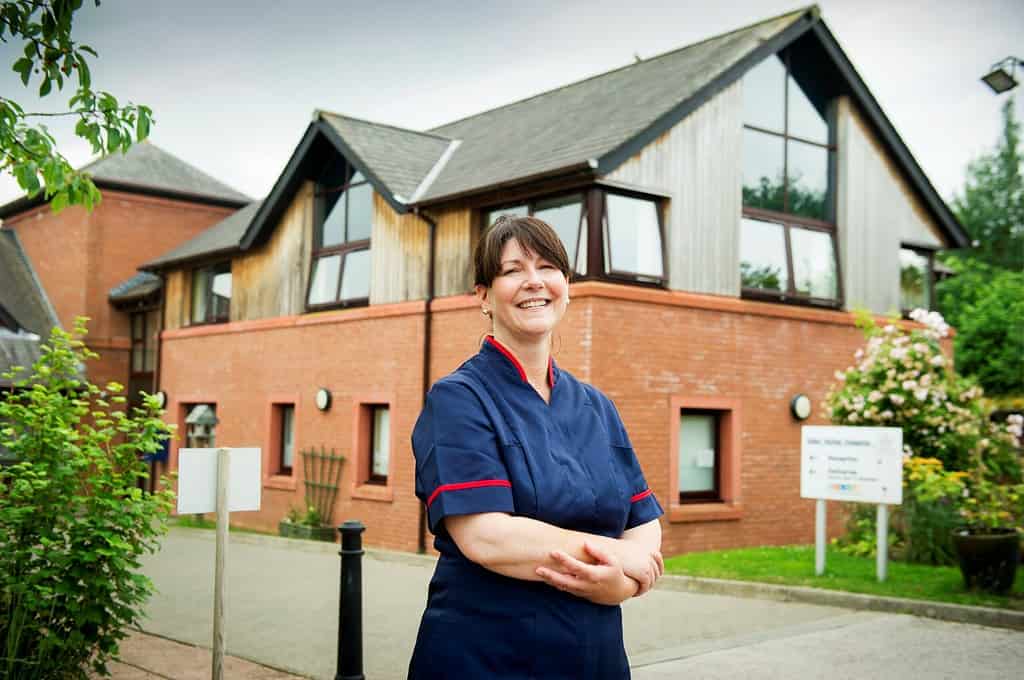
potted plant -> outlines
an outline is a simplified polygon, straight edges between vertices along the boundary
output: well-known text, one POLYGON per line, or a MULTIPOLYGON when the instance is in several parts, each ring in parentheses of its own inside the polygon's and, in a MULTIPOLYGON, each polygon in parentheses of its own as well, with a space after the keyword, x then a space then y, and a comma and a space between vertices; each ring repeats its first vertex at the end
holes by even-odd
POLYGON ((284 537, 309 539, 333 542, 336 537, 336 528, 329 526, 323 526, 321 515, 314 505, 308 505, 304 511, 292 506, 285 517, 279 524, 279 534, 284 537))
POLYGON ((1001 484, 985 477, 983 466, 979 466, 970 486, 966 490, 960 512, 967 526, 954 531, 954 540, 965 585, 968 589, 975 588, 996 593, 1008 593, 1012 588, 1020 558, 1020 543, 1024 520, 1024 484, 1001 484))

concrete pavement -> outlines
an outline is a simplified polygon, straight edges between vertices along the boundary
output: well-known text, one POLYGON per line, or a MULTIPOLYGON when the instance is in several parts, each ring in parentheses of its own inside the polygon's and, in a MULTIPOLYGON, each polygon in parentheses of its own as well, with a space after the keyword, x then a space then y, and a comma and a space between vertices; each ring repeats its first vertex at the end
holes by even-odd
MULTIPOLYGON (((969 672, 976 677, 1015 675, 1024 664, 1024 634, 1014 631, 822 606, 656 589, 649 595, 624 603, 625 641, 637 680, 676 677, 856 677, 955 677, 969 672)), ((233 533, 228 558, 227 646, 230 654, 304 676, 333 679, 335 671, 339 567, 338 546, 233 533)), ((369 680, 404 679, 434 561, 422 556, 373 551, 364 557, 364 663, 369 680)), ((143 571, 153 579, 159 591, 149 603, 143 630, 208 648, 212 633, 213 532, 175 528, 164 540, 162 552, 144 559, 143 571)), ((187 677, 165 669, 165 677, 187 677)))

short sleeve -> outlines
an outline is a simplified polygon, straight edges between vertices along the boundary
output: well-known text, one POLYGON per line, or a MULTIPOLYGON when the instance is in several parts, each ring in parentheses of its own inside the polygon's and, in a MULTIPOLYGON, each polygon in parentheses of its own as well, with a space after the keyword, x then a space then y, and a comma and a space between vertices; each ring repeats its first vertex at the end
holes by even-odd
POLYGON ((663 515, 664 511, 647 483, 618 411, 611 400, 606 396, 598 392, 614 453, 615 464, 619 465, 621 476, 626 482, 630 496, 630 508, 625 528, 629 529, 646 523, 663 515))
POLYGON ((430 391, 412 434, 413 450, 416 462, 416 494, 427 507, 429 529, 436 535, 446 533, 440 520, 451 515, 462 515, 486 512, 515 512, 511 484, 501 456, 493 427, 480 400, 466 385, 450 381, 440 381, 430 391))

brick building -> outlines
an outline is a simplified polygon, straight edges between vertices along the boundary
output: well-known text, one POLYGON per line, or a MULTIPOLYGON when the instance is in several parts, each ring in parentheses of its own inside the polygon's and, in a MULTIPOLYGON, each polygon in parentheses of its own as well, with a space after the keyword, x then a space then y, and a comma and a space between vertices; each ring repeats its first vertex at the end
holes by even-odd
POLYGON ((347 456, 331 521, 357 516, 366 523, 368 544, 413 551, 425 543, 409 439, 427 387, 476 351, 487 327, 471 291, 471 252, 481 230, 499 213, 534 214, 554 224, 573 262, 572 305, 554 342, 558 365, 600 388, 617 403, 648 479, 664 507, 665 552, 811 541, 814 503, 799 499, 799 430, 802 422, 823 423, 820 406, 836 369, 844 368, 861 340, 850 311, 861 306, 879 314, 931 304, 935 251, 967 245, 963 230, 931 185, 814 8, 775 18, 422 133, 318 111, 269 195, 142 266, 165 279, 159 381, 168 399, 168 417, 189 435, 187 419, 201 405, 217 414, 216 444, 263 448, 263 508, 232 516, 240 525, 272 529, 291 505, 302 505, 306 478, 298 451, 332 447, 347 456), (810 421, 799 421, 790 404, 801 393, 814 404, 810 421))
MULTIPOLYGON (((100 354, 100 359, 88 366, 88 379, 101 386, 114 380, 133 389, 153 391, 156 339, 159 328, 160 279, 152 274, 137 272, 138 265, 192 238, 249 202, 248 198, 146 141, 131 148, 126 154, 108 155, 82 168, 90 173, 103 198, 92 212, 73 206, 55 215, 40 195, 21 198, 0 207, 1 232, 18 240, 55 315, 55 322, 70 330, 77 316, 89 316, 89 346, 100 354)), ((33 330, 45 338, 50 328, 33 330)))

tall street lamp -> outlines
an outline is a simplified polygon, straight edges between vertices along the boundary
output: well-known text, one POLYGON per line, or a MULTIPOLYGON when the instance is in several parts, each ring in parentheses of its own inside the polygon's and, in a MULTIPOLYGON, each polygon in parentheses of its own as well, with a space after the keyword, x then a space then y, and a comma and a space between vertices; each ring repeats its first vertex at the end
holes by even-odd
POLYGON ((990 72, 981 78, 996 94, 1000 94, 1014 88, 1019 84, 1015 76, 1015 68, 1019 65, 1024 66, 1024 61, 1016 57, 1011 57, 1006 58, 995 64, 991 67, 990 72))

